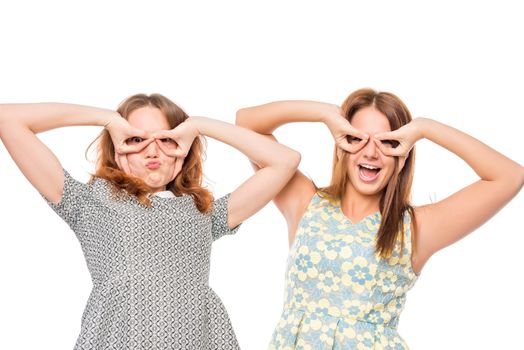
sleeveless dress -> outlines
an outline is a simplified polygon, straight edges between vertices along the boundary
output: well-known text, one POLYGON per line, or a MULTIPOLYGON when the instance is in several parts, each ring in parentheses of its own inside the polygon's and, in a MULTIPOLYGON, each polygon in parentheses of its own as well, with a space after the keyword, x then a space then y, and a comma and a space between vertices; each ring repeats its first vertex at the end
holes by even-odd
POLYGON ((411 267, 411 252, 410 215, 406 213, 404 220, 405 241, 403 255, 400 254, 401 244, 399 239, 390 258, 384 259, 375 254, 375 240, 381 221, 381 212, 373 213, 354 225, 342 212, 339 201, 332 201, 315 194, 300 222, 288 259, 284 308, 281 318, 273 334, 269 350, 307 350, 390 349, 401 350, 409 349, 396 330, 399 317, 404 305, 406 292, 412 287, 417 278, 411 267))
POLYGON ((198 211, 191 196, 152 196, 151 208, 142 205, 132 196, 115 196, 110 183, 103 179, 97 179, 88 184, 77 182, 65 171, 64 192, 59 204, 48 203, 55 211, 72 229, 80 242, 92 280, 93 287, 82 317, 81 328, 74 350, 186 350, 219 349, 223 350, 240 349, 227 313, 219 298, 208 285, 211 247, 212 242, 226 234, 233 234, 239 228, 229 229, 227 225, 227 206, 229 195, 214 201, 212 211, 205 215, 198 211))

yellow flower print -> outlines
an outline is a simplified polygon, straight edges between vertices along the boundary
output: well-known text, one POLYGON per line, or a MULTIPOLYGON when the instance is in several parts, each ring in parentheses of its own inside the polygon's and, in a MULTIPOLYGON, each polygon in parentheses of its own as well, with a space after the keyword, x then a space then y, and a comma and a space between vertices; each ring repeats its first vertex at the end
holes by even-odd
POLYGON ((337 304, 332 305, 328 298, 324 298, 317 301, 311 301, 307 306, 308 313, 322 315, 326 316, 328 315, 332 317, 341 317, 341 311, 337 304))
POLYGON ((334 335, 337 323, 335 322, 331 322, 327 325, 323 325, 321 328, 321 335, 320 333, 319 339, 324 343, 331 347, 333 346, 334 335))
POLYGON ((328 293, 332 291, 338 291, 339 289, 339 284, 341 279, 337 276, 334 275, 332 271, 328 271, 325 273, 321 273, 317 276, 319 281, 317 284, 317 288, 321 289, 325 292, 328 293))
POLYGON ((338 327, 336 335, 339 342, 342 343, 346 343, 347 340, 356 338, 356 334, 357 334, 355 330, 354 325, 357 321, 354 319, 340 318, 342 319, 339 319, 338 327))
POLYGON ((295 272, 299 280, 304 281, 308 278, 314 278, 318 275, 318 271, 315 266, 315 265, 319 263, 321 259, 321 257, 319 253, 315 251, 310 251, 307 246, 301 246, 298 250, 296 256, 294 260, 293 272, 295 272))
POLYGON ((312 344, 305 343, 307 342, 303 339, 299 339, 297 342, 296 347, 285 347, 284 350, 294 350, 298 349, 303 350, 316 350, 310 345, 312 344))
POLYGON ((361 293, 367 290, 371 290, 375 283, 374 278, 376 271, 376 264, 369 264, 367 260, 363 256, 358 256, 350 262, 344 262, 342 265, 342 271, 345 273, 342 277, 342 281, 344 285, 349 286, 357 293, 361 293))
POLYGON ((344 221, 345 220, 345 216, 340 213, 336 211, 333 211, 331 214, 332 218, 340 222, 340 221, 344 221))
POLYGON ((343 302, 344 307, 342 310, 342 315, 347 318, 352 319, 352 324, 356 323, 355 319, 362 319, 366 313, 370 310, 369 302, 364 302, 357 299, 348 299, 343 302))
POLYGON ((367 318, 370 322, 375 323, 381 325, 390 322, 391 318, 392 318, 391 314, 383 310, 385 309, 384 304, 379 303, 375 305, 374 306, 372 311, 368 313, 367 318))
POLYGON ((389 313, 396 314, 400 314, 404 306, 404 302, 405 298, 394 298, 386 305, 386 309, 389 313))
POLYGON ((291 298, 291 303, 293 308, 300 309, 306 307, 309 299, 309 294, 302 288, 300 287, 293 290, 293 294, 291 298))
POLYGON ((344 235, 338 235, 335 237, 330 234, 324 234, 321 241, 318 242, 316 246, 319 251, 324 253, 325 256, 330 260, 335 260, 338 256, 346 259, 351 256, 351 250, 350 245, 353 240, 352 236, 347 235, 348 239, 347 240, 343 239, 344 235))
POLYGON ((398 279, 397 275, 391 270, 387 270, 379 273, 377 282, 377 286, 381 288, 382 292, 386 293, 394 291, 397 288, 396 283, 398 279))
POLYGON ((325 226, 323 223, 319 222, 312 221, 307 225, 307 229, 306 229, 308 233, 319 234, 317 233, 321 232, 325 231, 325 226))
POLYGON ((396 336, 392 338, 388 337, 384 335, 381 335, 379 339, 378 349, 407 349, 406 345, 400 338, 396 336))
POLYGON ((358 230, 357 234, 355 237, 355 241, 365 248, 370 248, 375 246, 375 237, 370 234, 370 233, 363 230, 358 230))
POLYGON ((377 227, 376 223, 373 223, 375 222, 369 220, 365 220, 365 224, 367 229, 371 232, 372 232, 376 231, 377 227))
POLYGON ((357 339, 359 342, 357 346, 357 350, 373 350, 375 342, 374 341, 374 336, 369 332, 365 332, 357 335, 357 339))

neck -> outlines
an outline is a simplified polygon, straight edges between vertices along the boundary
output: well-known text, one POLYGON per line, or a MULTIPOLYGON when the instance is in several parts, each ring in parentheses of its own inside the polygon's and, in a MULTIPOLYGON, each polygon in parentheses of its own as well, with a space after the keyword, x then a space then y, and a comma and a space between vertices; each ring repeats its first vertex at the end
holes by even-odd
POLYGON ((354 187, 349 184, 341 200, 341 208, 344 214, 350 219, 354 222, 359 221, 363 218, 375 212, 379 211, 380 207, 379 205, 380 201, 381 193, 373 195, 369 195, 363 194, 355 190, 354 187))

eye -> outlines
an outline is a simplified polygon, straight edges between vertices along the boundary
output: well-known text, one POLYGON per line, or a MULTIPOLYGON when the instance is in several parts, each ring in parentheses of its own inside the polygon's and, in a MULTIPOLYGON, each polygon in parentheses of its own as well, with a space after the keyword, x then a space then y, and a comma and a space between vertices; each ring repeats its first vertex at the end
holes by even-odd
POLYGON ((347 141, 350 143, 358 143, 363 140, 359 138, 354 136, 349 135, 348 137, 347 135, 347 141))
POLYGON ((387 146, 391 148, 396 148, 399 144, 399 142, 395 140, 382 140, 381 142, 382 144, 387 146))
POLYGON ((143 142, 144 140, 143 138, 136 136, 134 137, 132 137, 126 140, 126 143, 131 144, 135 144, 143 142))
POLYGON ((158 139, 158 140, 162 145, 168 149, 175 149, 177 146, 177 144, 173 139, 169 138, 161 138, 163 139, 158 139))

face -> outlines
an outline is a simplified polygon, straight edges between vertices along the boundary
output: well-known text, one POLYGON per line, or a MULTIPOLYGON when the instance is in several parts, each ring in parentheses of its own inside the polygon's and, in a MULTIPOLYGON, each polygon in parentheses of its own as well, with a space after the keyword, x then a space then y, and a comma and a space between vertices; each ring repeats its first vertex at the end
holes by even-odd
MULTIPOLYGON (((173 180, 180 171, 183 163, 183 159, 169 156, 163 152, 156 142, 152 142, 140 152, 127 154, 127 160, 131 174, 141 179, 156 192, 165 190, 167 184, 173 180)), ((151 136, 154 132, 162 130, 169 130, 171 128, 164 114, 157 108, 147 106, 135 110, 130 113, 128 117, 129 124, 145 131, 151 136)), ((159 141, 170 147, 174 145, 173 141, 168 139, 159 141)), ((141 138, 131 138, 127 142, 131 144, 143 141, 141 138)))
MULTIPOLYGON (((349 186, 362 194, 369 195, 374 195, 378 194, 385 188, 395 169, 395 161, 394 157, 384 155, 377 146, 374 141, 374 135, 383 132, 392 131, 389 122, 385 115, 373 107, 366 107, 356 112, 351 121, 351 125, 369 135, 369 139, 365 146, 356 153, 348 155, 348 173, 350 178, 350 182, 349 186)), ((387 142, 383 142, 386 147, 392 147, 387 142)))

